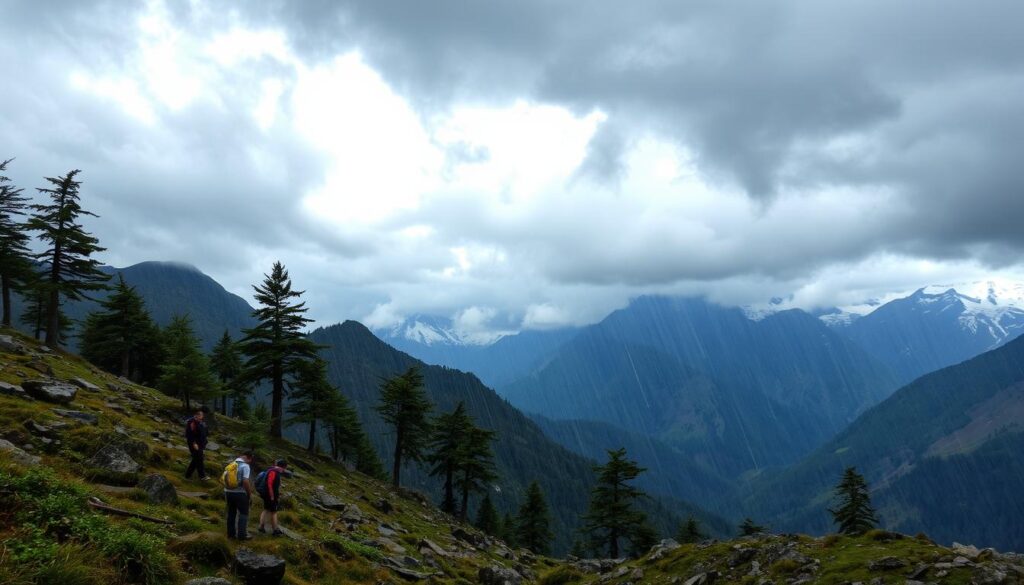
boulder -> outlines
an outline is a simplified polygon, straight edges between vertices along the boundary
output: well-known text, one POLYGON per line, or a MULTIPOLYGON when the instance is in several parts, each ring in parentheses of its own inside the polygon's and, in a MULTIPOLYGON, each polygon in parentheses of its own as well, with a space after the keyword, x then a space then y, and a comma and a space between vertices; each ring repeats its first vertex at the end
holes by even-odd
POLYGON ((23 382, 22 386, 27 393, 31 396, 38 399, 53 403, 62 404, 67 404, 74 400, 78 390, 75 387, 65 383, 42 379, 34 379, 23 382))
POLYGON ((670 552, 680 547, 679 543, 672 539, 664 539, 654 546, 649 552, 648 556, 650 560, 659 560, 665 557, 670 552))
POLYGON ((0 382, 0 394, 20 398, 26 399, 30 398, 25 391, 22 386, 8 383, 6 382, 0 382))
POLYGON ((868 569, 872 571, 889 571, 903 568, 907 566, 907 562, 894 556, 889 556, 870 562, 868 565, 868 569))
POLYGON ((234 585, 229 581, 219 577, 203 577, 201 578, 191 579, 185 582, 185 585, 234 585))
POLYGON ((967 558, 973 561, 977 560, 981 553, 981 551, 976 547, 972 545, 964 545, 954 541, 951 548, 954 553, 967 558))
POLYGON ((205 448, 206 451, 210 451, 215 452, 219 451, 221 447, 220 445, 214 442, 208 442, 205 448))
POLYGON ((24 346, 9 335, 0 335, 0 351, 16 354, 22 354, 25 350, 24 346))
POLYGON ((82 389, 92 392, 99 392, 100 388, 94 384, 93 384, 82 378, 77 377, 68 381, 72 384, 82 389))
POLYGON ((522 581, 522 576, 512 569, 496 565, 480 568, 478 572, 478 582, 482 585, 519 585, 522 581))
POLYGON ((27 367, 47 376, 53 377, 54 371, 50 365, 44 361, 40 359, 34 359, 28 363, 27 367))
POLYGON ((372 503, 373 507, 384 514, 388 514, 393 511, 393 506, 390 501, 384 498, 381 498, 372 503))
POLYGON ((159 504, 170 504, 177 505, 178 499, 176 488, 162 474, 149 474, 139 482, 138 487, 146 492, 147 499, 150 503, 159 504))
POLYGON ((684 582, 684 585, 707 585, 715 582, 718 576, 717 571, 711 571, 706 573, 701 573, 690 578, 684 582))
MULTIPOLYGON (((329 510, 347 510, 348 506, 344 501, 330 494, 322 486, 318 486, 311 498, 311 505, 329 510)), ((361 513, 360 518, 361 521, 361 513)))
POLYGON ((103 447, 91 458, 86 463, 91 466, 108 471, 118 473, 137 473, 142 467, 119 446, 112 444, 108 444, 103 447))
POLYGON ((269 554, 259 554, 247 548, 239 548, 235 555, 234 566, 235 574, 239 576, 246 585, 279 585, 285 575, 286 563, 284 559, 269 554))
POLYGON ((15 462, 28 467, 32 466, 39 465, 41 461, 40 457, 32 455, 8 441, 4 439, 0 439, 0 451, 8 453, 11 459, 15 462))
POLYGON ((479 547, 483 545, 483 537, 478 534, 470 532, 460 527, 454 527, 451 532, 452 536, 459 540, 476 547, 479 547))
POLYGON ((341 519, 347 523, 352 524, 358 524, 364 522, 363 516, 359 508, 355 504, 350 504, 345 506, 341 515, 341 519))
POLYGON ((422 555, 426 550, 437 556, 444 557, 449 557, 450 553, 429 539, 424 538, 419 541, 418 547, 422 555))
POLYGON ((53 409, 53 412, 59 416, 67 418, 86 424, 94 426, 98 425, 99 421, 99 415, 94 413, 89 413, 81 411, 77 411, 60 409, 53 409))

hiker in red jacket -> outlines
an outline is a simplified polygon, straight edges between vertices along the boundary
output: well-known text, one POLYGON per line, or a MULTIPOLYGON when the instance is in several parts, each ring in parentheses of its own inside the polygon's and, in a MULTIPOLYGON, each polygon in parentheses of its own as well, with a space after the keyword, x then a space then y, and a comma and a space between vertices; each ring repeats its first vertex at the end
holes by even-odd
POLYGON ((272 531, 272 536, 284 535, 278 524, 277 513, 280 506, 280 495, 281 477, 289 474, 287 468, 289 463, 284 459, 280 459, 275 462, 275 465, 260 473, 256 481, 256 488, 263 501, 263 512, 261 513, 258 531, 265 534, 268 526, 272 531))

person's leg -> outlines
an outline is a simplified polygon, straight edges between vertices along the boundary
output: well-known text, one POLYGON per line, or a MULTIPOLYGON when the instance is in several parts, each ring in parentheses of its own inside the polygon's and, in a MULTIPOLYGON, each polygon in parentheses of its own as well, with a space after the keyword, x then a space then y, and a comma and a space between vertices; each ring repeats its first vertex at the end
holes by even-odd
POLYGON ((239 500, 238 505, 238 522, 237 537, 240 539, 244 539, 248 537, 247 526, 250 508, 250 499, 248 495, 244 493, 238 495, 239 500))
POLYGON ((270 518, 273 531, 279 532, 278 515, 276 510, 270 514, 270 518))
MULTIPOLYGON (((190 463, 186 471, 185 476, 186 479, 190 479, 194 471, 196 471, 197 465, 196 451, 192 450, 190 445, 190 450, 189 448, 191 458, 190 463)), ((201 477, 204 475, 200 472, 199 476, 201 477)))
POLYGON ((196 471, 200 479, 207 479, 208 477, 205 467, 205 450, 200 448, 197 452, 196 460, 197 462, 196 467, 196 471))
POLYGON ((227 534, 228 538, 235 538, 237 534, 236 527, 236 517, 238 509, 234 498, 235 494, 229 493, 225 493, 225 497, 227 505, 227 534))
POLYGON ((262 511, 261 511, 258 530, 261 533, 265 533, 265 527, 267 523, 267 519, 268 513, 267 509, 266 500, 264 500, 264 507, 262 511))

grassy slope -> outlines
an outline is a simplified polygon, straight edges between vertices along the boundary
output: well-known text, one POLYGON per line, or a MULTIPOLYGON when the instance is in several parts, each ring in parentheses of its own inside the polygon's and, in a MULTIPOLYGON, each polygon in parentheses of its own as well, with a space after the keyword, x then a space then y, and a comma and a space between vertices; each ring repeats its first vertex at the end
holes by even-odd
MULTIPOLYGON (((41 376, 27 364, 38 358, 53 368, 55 379, 85 378, 103 389, 98 392, 81 391, 69 408, 100 413, 99 427, 70 424, 59 432, 60 444, 48 445, 25 430, 23 423, 30 419, 45 426, 64 421, 45 403, 0 395, 0 435, 18 445, 32 444, 43 463, 29 470, 12 463, 9 457, 0 453, 0 500, 15 503, 0 510, 0 583, 114 584, 133 581, 180 583, 192 576, 219 575, 231 578, 226 558, 237 546, 221 538, 223 509, 219 486, 185 481, 180 477, 189 457, 177 444, 180 430, 178 403, 153 390, 121 382, 68 354, 47 355, 37 358, 0 352, 0 380, 13 383, 41 376), (92 475, 84 461, 111 436, 139 450, 138 442, 146 443, 148 455, 137 457, 147 473, 162 473, 182 491, 206 491, 209 499, 182 498, 177 506, 147 504, 138 489, 113 494, 101 488, 98 481, 131 483, 132 477, 83 479, 92 475), (170 527, 101 515, 85 507, 86 497, 99 497, 110 505, 173 521, 170 527), (152 433, 163 433, 172 443, 154 438, 152 433)), ((260 454, 263 459, 284 456, 309 469, 284 484, 288 499, 280 516, 283 524, 303 540, 259 537, 245 545, 288 560, 287 584, 401 582, 382 562, 385 556, 396 556, 375 544, 382 522, 399 531, 392 539, 434 574, 427 583, 475 583, 481 566, 518 564, 500 556, 508 551, 497 541, 476 550, 456 540, 451 533, 454 522, 433 508, 393 492, 388 486, 326 461, 313 458, 294 445, 275 441, 260 454), (330 529, 339 514, 309 506, 310 496, 318 486, 356 506, 368 520, 351 531, 330 529), (428 558, 416 549, 424 537, 451 552, 428 567, 428 558), (395 508, 389 513, 379 512, 372 504, 385 497, 395 508)), ((781 583, 816 566, 814 582, 841 583, 883 576, 884 582, 903 582, 908 569, 886 572, 868 571, 867 563, 889 555, 904 559, 909 567, 953 559, 951 551, 918 538, 883 541, 869 537, 847 538, 768 537, 757 540, 682 546, 655 560, 651 556, 619 566, 600 576, 563 562, 514 553, 542 582, 681 583, 695 574, 718 569, 721 582, 756 583, 765 575, 781 583), (729 567, 737 548, 756 548, 753 558, 729 567), (749 576, 753 560, 759 560, 762 576, 749 576)), ((955 568, 941 576, 933 568, 927 580, 943 583, 968 583, 984 570, 1010 562, 1000 558, 985 560, 978 568, 955 568)), ((238 422, 220 417, 211 439, 220 443, 238 431, 238 422)), ((230 453, 225 447, 207 457, 214 472, 230 453)))

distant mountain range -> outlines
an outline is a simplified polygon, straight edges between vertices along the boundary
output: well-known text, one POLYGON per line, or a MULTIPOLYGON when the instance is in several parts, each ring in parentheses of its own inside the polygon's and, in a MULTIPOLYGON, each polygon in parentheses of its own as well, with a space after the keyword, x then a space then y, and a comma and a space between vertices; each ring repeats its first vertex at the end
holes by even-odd
POLYGON ((748 496, 745 510, 770 522, 775 530, 827 531, 831 524, 826 511, 830 492, 845 467, 854 466, 868 477, 885 526, 909 533, 921 531, 946 544, 956 538, 1005 550, 1024 550, 1024 437, 1024 339, 1016 339, 997 349, 917 379, 868 412, 798 465, 754 483, 758 487, 748 496))

